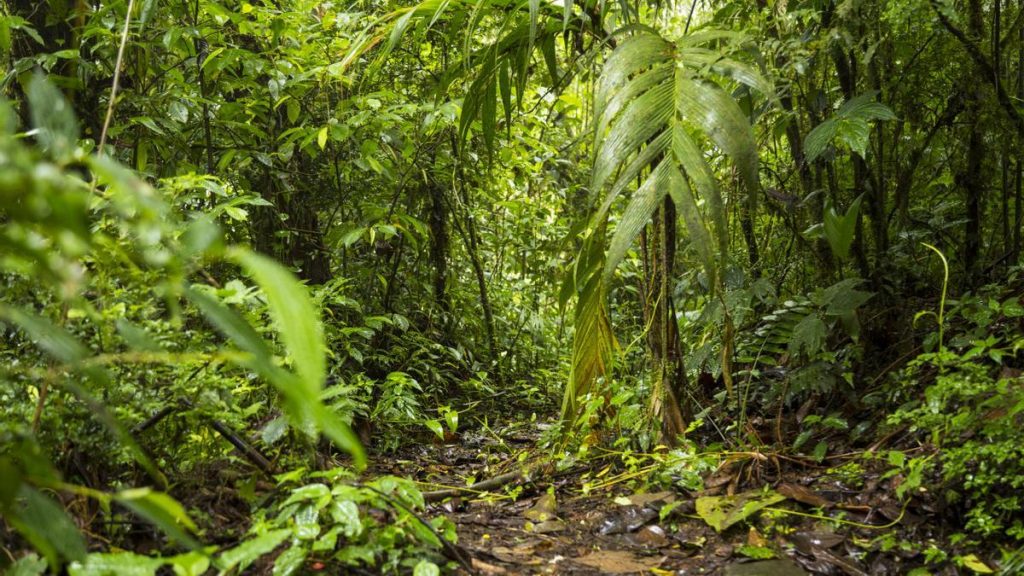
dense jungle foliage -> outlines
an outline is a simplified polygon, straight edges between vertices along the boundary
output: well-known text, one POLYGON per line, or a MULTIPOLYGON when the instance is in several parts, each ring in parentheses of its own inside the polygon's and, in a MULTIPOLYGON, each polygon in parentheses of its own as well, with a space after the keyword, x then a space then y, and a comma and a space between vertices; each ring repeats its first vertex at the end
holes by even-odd
POLYGON ((1024 571, 1024 270, 1024 2, 1012 0, 450 0, 5 0, 0 3, 0 545, 0 570, 8 574, 609 574, 1016 574, 1024 571))

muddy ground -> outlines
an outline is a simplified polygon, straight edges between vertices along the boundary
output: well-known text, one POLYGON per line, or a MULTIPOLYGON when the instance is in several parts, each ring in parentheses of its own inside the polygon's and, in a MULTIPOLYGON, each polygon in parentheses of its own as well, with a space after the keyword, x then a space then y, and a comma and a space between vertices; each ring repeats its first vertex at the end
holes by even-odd
POLYGON ((784 576, 811 574, 883 575, 894 574, 969 574, 975 571, 949 563, 924 569, 926 549, 942 547, 947 530, 939 523, 928 519, 939 517, 931 494, 921 491, 904 504, 894 496, 901 477, 883 478, 884 465, 874 471, 861 454, 852 453, 819 463, 758 452, 733 455, 704 478, 704 490, 697 492, 652 483, 643 466, 630 468, 614 457, 598 458, 560 470, 536 463, 541 455, 535 448, 539 434, 510 429, 485 435, 467 435, 447 444, 421 445, 375 463, 373 471, 415 478, 427 492, 434 490, 428 513, 445 515, 457 525, 464 574, 702 574, 784 576), (443 499, 443 490, 490 478, 508 479, 486 492, 465 492, 443 499), (709 526, 708 517, 719 524, 720 531, 709 526))

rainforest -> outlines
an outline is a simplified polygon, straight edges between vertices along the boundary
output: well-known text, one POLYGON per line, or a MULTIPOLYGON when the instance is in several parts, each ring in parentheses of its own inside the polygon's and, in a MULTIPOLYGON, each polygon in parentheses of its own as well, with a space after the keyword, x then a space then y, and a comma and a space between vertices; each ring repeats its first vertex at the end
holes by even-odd
POLYGON ((638 574, 746 576, 1022 574, 1024 559, 1024 2, 1017 0, 52 0, 0 0, 0 574, 98 576, 638 574))

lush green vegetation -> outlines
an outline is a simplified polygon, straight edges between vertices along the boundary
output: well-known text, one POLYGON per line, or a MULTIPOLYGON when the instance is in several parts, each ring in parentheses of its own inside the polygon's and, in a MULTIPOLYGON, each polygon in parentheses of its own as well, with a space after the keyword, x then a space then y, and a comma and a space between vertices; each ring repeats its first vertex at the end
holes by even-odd
MULTIPOLYGON (((738 552, 755 559, 785 554, 786 517, 866 531, 850 544, 859 551, 822 569, 929 573, 1016 572, 1024 567, 1024 361, 1022 230, 1024 223, 1024 4, 1006 0, 566 1, 426 0, 419 4, 301 0, 4 0, 0 10, 0 444, 0 568, 13 574, 302 573, 319 570, 393 573, 488 572, 457 543, 457 524, 429 503, 446 495, 391 466, 415 449, 491 437, 498 448, 481 452, 478 481, 508 461, 522 470, 473 491, 514 499, 569 475, 582 495, 620 487, 693 496, 695 516, 721 532, 762 512, 759 525, 738 552), (842 486, 865 499, 835 507, 782 488, 797 474, 842 486), (513 450, 501 430, 525 430, 534 446, 513 450), (910 515, 935 527, 911 531, 910 515)), ((661 521, 672 521, 678 500, 662 509, 661 521)), ((554 515, 538 502, 534 521, 554 515)))

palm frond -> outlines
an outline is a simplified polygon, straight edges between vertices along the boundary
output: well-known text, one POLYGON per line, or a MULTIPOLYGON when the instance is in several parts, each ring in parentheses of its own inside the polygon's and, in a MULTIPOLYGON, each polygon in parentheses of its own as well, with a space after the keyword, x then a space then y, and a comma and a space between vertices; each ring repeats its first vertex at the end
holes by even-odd
POLYGON ((733 161, 749 198, 754 198, 758 188, 758 157, 752 128, 736 101, 711 77, 717 74, 771 95, 771 86, 754 68, 729 57, 727 53, 707 47, 711 44, 742 45, 742 34, 707 29, 671 43, 653 31, 640 31, 621 42, 606 62, 595 90, 594 162, 590 187, 604 197, 591 216, 591 235, 578 263, 586 261, 588 274, 578 280, 572 373, 563 404, 564 417, 572 419, 580 396, 592 390, 597 378, 607 374, 614 337, 610 332, 606 296, 612 275, 651 218, 669 196, 678 210, 689 239, 714 285, 727 255, 728 237, 725 204, 712 168, 696 138, 712 143, 733 161), (597 272, 593 253, 617 199, 623 196, 634 182, 638 182, 616 224, 597 272))

